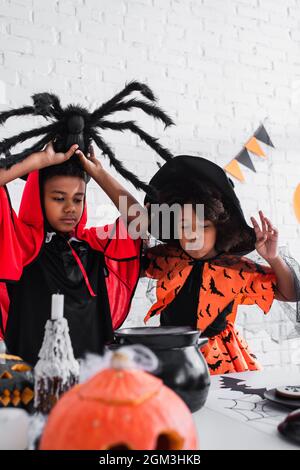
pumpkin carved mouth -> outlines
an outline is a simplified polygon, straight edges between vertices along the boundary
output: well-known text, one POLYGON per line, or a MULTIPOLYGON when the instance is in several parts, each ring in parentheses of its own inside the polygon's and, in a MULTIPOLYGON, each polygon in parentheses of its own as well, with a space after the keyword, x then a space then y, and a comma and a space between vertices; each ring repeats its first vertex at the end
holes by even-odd
POLYGON ((31 366, 23 362, 23 361, 20 357, 3 353, 5 354, 0 354, 0 407, 16 407, 20 406, 24 408, 30 405, 34 397, 33 384, 33 378, 31 366))

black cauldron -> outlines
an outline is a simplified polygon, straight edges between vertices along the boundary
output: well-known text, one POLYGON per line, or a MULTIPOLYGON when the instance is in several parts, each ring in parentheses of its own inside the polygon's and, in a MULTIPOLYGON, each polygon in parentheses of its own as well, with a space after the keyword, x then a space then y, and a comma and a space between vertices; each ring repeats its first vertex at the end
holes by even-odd
POLYGON ((206 362, 199 348, 205 345, 209 339, 200 337, 200 331, 187 327, 137 327, 120 329, 115 331, 115 344, 111 346, 114 349, 122 345, 142 344, 152 350, 159 359, 159 367, 153 374, 162 379, 164 383, 178 394, 188 406, 192 412, 199 410, 204 404, 207 397, 210 384, 210 376, 206 362))

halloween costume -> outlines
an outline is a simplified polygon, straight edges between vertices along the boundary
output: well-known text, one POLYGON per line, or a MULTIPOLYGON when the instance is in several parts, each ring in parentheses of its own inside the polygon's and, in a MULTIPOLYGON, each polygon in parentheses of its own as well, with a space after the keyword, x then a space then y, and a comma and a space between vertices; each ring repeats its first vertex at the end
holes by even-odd
MULTIPOLYGON (((113 339, 113 329, 119 327, 127 316, 138 279, 140 266, 140 240, 131 239, 121 218, 114 224, 103 227, 86 228, 87 215, 86 206, 74 232, 67 235, 61 235, 51 228, 45 216, 43 206, 43 170, 28 174, 18 216, 11 207, 8 191, 5 187, 0 187, 0 332, 4 337, 9 352, 20 355, 32 365, 37 361, 44 334, 44 326, 50 315, 52 294, 59 292, 65 295, 64 315, 68 321, 75 357, 80 357, 87 351, 102 353, 103 345, 113 339)), ((52 120, 52 124, 5 139, 0 144, 0 154, 5 153, 5 158, 0 158, 0 168, 8 168, 24 159, 32 153, 41 150, 50 140, 54 140, 55 151, 65 152, 76 142, 85 154, 92 140, 97 144, 118 172, 136 187, 149 191, 149 186, 140 181, 134 174, 126 170, 99 134, 99 129, 129 130, 137 135, 167 161, 172 155, 159 144, 157 140, 139 128, 134 121, 112 122, 102 119, 108 114, 138 108, 169 125, 173 122, 160 108, 154 104, 155 98, 151 90, 144 84, 132 82, 114 97, 91 113, 80 107, 71 105, 64 109, 55 95, 44 93, 33 96, 34 105, 0 113, 0 125, 10 117, 24 115, 39 115, 52 120), (43 138, 19 154, 11 155, 10 150, 15 144, 46 134, 43 138), (128 94, 138 91, 151 102, 136 99, 123 100, 128 94)), ((78 164, 77 157, 73 155, 74 164, 78 164)))
POLYGON ((245 304, 256 304, 267 314, 273 302, 276 277, 270 268, 257 265, 246 258, 223 254, 209 260, 194 260, 182 250, 162 244, 147 251, 148 265, 145 272, 147 276, 157 279, 157 302, 153 305, 145 318, 145 322, 154 315, 161 314, 160 321, 162 325, 192 326, 201 330, 203 335, 209 337, 209 342, 202 350, 207 361, 212 374, 259 369, 259 365, 249 351, 246 343, 239 335, 234 326, 238 305, 245 304))
MULTIPOLYGON (((241 231, 245 231, 249 236, 228 252, 222 252, 210 259, 193 259, 180 246, 164 243, 147 250, 144 261, 145 275, 157 280, 156 293, 157 299, 145 318, 145 322, 155 315, 160 314, 160 325, 190 326, 201 330, 203 336, 209 337, 209 342, 202 350, 208 364, 211 374, 218 374, 261 369, 254 354, 249 351, 247 344, 234 327, 238 305, 258 305, 265 314, 270 310, 276 289, 276 276, 270 267, 259 265, 243 255, 254 250, 255 240, 254 230, 247 225, 240 205, 231 183, 222 169, 213 163, 200 157, 178 156, 161 168, 149 183, 159 190, 163 189, 167 181, 175 187, 176 181, 180 174, 190 175, 195 178, 201 178, 216 185, 231 205, 231 211, 239 217, 241 231)), ((298 286, 298 296, 300 291, 298 286)))
POLYGON ((113 328, 121 325, 127 315, 138 278, 140 261, 140 240, 132 240, 126 233, 126 228, 120 218, 115 224, 100 228, 86 228, 87 213, 85 209, 73 236, 67 237, 45 231, 45 221, 40 198, 39 172, 35 171, 29 175, 24 191, 18 217, 12 209, 6 188, 0 187, 0 280, 6 284, 8 299, 1 304, 2 316, 1 329, 9 351, 19 355, 32 364, 36 362, 38 353, 44 336, 44 326, 51 313, 51 295, 59 291, 65 295, 65 307, 64 314, 68 321, 75 356, 79 357, 87 350, 100 353, 104 344, 112 339, 113 328), (116 237, 109 238, 115 229, 116 237), (4 311, 4 305, 9 305, 8 311, 4 311))

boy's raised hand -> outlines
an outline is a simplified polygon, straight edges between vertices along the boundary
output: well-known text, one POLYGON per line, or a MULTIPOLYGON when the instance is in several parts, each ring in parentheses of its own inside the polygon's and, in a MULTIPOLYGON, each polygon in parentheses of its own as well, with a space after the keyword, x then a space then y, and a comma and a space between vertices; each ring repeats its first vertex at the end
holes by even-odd
POLYGON ((96 158, 94 150, 92 145, 90 145, 89 148, 89 152, 86 157, 83 152, 79 150, 76 150, 76 155, 78 156, 82 166, 84 170, 87 173, 93 178, 98 174, 99 174, 99 170, 103 169, 102 165, 98 159, 96 158))
POLYGON ((74 154, 78 148, 77 144, 72 145, 69 150, 65 153, 61 152, 55 152, 52 142, 49 142, 43 151, 37 152, 32 155, 34 158, 38 169, 44 168, 50 166, 59 164, 64 162, 70 159, 74 154))
POLYGON ((255 247, 258 253, 267 261, 271 261, 278 257, 278 230, 273 226, 271 222, 268 218, 264 216, 263 212, 260 209, 259 214, 262 226, 261 229, 255 218, 251 216, 251 220, 256 236, 256 242, 255 247))
POLYGON ((69 160, 78 148, 77 144, 72 145, 69 150, 65 153, 61 152, 55 152, 51 141, 43 151, 35 152, 31 154, 17 165, 12 166, 10 169, 0 170, 0 187, 3 186, 17 178, 27 175, 31 172, 36 170, 40 170, 49 166, 59 164, 69 160))

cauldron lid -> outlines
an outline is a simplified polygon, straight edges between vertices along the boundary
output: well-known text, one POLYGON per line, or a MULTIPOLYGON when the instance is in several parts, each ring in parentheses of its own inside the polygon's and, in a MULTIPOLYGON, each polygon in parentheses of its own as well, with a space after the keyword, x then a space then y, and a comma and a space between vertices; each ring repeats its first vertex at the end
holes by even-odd
POLYGON ((161 326, 159 327, 139 327, 119 329, 114 332, 116 341, 122 344, 135 344, 139 343, 154 349, 162 349, 188 347, 193 345, 197 345, 200 347, 207 343, 207 338, 199 338, 201 332, 188 326, 161 326))
POLYGON ((188 326, 161 326, 157 327, 139 327, 125 328, 114 331, 116 336, 126 336, 131 335, 129 336, 162 335, 187 335, 200 334, 200 330, 195 330, 188 326))

